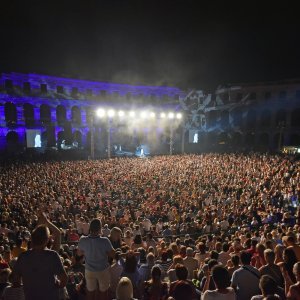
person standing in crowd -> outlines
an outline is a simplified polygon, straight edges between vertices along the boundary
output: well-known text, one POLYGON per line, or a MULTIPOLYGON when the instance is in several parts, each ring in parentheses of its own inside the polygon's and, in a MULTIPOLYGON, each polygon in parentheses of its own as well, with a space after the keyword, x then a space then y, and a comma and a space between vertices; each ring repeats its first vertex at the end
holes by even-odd
POLYGON ((259 283, 260 275, 258 270, 254 267, 250 265, 251 261, 251 254, 245 251, 241 251, 240 258, 242 267, 235 271, 232 276, 232 280, 231 286, 235 289, 237 296, 237 300, 250 300, 252 296, 260 294, 259 283))
POLYGON ((65 271, 60 258, 57 252, 46 248, 49 240, 50 232, 47 226, 43 225, 39 225, 32 233, 31 237, 32 245, 32 249, 29 250, 20 254, 19 257, 14 266, 13 271, 16 275, 21 277, 24 287, 25 300, 59 300, 59 288, 65 287, 67 282, 67 275, 65 271))
POLYGON ((110 285, 110 266, 108 260, 109 257, 114 258, 115 254, 115 251, 111 243, 108 238, 100 236, 101 232, 101 221, 98 219, 93 219, 90 224, 89 230, 91 235, 87 236, 82 236, 79 241, 78 250, 78 255, 84 255, 85 259, 85 272, 87 291, 87 300, 93 300, 97 299, 97 292, 99 295, 99 299, 104 300, 108 300, 108 293, 110 285))

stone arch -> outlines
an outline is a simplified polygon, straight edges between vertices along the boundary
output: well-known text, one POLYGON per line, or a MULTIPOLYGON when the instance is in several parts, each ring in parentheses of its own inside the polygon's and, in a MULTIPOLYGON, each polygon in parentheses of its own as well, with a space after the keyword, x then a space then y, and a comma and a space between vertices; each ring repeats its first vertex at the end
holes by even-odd
POLYGON ((72 122, 77 124, 81 124, 82 121, 81 116, 81 112, 78 106, 73 106, 71 110, 72 122))
POLYGON ((50 123, 51 121, 51 111, 50 106, 46 104, 42 104, 40 107, 40 121, 45 124, 50 123))
POLYGON ((14 147, 18 145, 19 141, 19 136, 17 132, 15 131, 9 131, 6 135, 6 143, 8 147, 14 147))
POLYGON ((29 103, 25 103, 23 106, 23 114, 25 121, 25 125, 28 126, 33 126, 35 122, 34 115, 34 109, 33 105, 29 103))
POLYGON ((16 105, 14 103, 10 102, 6 102, 4 107, 5 119, 7 126, 11 126, 16 125, 17 121, 17 112, 16 105))
POLYGON ((58 123, 59 124, 63 124, 66 120, 66 110, 65 106, 61 105, 58 105, 56 108, 56 120, 58 123))

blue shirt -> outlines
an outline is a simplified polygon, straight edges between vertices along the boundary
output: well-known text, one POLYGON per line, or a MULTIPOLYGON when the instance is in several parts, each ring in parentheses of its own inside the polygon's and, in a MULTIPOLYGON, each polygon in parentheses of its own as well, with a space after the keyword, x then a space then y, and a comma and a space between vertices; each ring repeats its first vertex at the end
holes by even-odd
POLYGON ((80 238, 78 246, 80 250, 84 252, 85 260, 85 266, 86 270, 93 272, 97 272, 105 270, 109 267, 108 258, 108 254, 113 248, 111 243, 109 239, 105 237, 95 236, 97 237, 88 236, 84 236, 80 238))

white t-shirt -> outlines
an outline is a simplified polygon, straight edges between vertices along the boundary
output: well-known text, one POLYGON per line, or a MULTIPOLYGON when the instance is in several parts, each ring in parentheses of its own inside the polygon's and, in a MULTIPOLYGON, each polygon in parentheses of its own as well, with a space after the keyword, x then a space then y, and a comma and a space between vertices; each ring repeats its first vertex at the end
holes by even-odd
POLYGON ((228 287, 228 293, 226 294, 219 293, 217 290, 209 290, 205 291, 203 295, 201 296, 201 300, 236 300, 236 297, 234 289, 230 287, 228 287))

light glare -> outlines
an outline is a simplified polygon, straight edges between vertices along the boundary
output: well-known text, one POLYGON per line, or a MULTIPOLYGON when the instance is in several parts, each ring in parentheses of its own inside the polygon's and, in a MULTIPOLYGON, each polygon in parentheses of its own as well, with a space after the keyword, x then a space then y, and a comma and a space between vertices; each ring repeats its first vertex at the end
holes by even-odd
POLYGON ((119 117, 123 117, 125 115, 124 111, 119 111, 118 114, 119 117))
POLYGON ((105 116, 105 110, 100 108, 100 109, 97 110, 96 113, 97 116, 100 117, 100 118, 105 116))
POLYGON ((135 117, 135 112, 134 111, 130 111, 129 114, 130 117, 135 117))
POLYGON ((174 119, 174 113, 170 112, 168 114, 168 118, 170 119, 174 119))
POLYGON ((166 114, 165 113, 161 113, 160 116, 163 120, 166 116, 166 114))
POLYGON ((155 116, 156 116, 154 112, 150 112, 150 116, 151 118, 155 118, 155 116))
POLYGON ((108 110, 107 114, 109 117, 113 117, 115 115, 115 111, 111 109, 109 110, 108 110))
POLYGON ((182 119, 182 114, 181 113, 177 113, 176 116, 177 119, 182 119))

